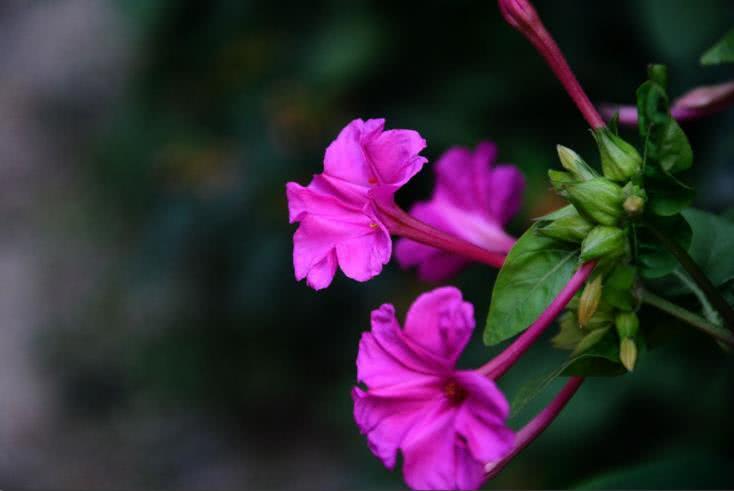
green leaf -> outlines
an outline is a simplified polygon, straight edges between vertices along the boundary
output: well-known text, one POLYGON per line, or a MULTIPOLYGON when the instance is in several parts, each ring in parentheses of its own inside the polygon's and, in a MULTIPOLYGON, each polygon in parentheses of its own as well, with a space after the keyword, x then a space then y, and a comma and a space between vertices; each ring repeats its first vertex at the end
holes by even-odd
MULTIPOLYGON (((661 245, 659 241, 646 226, 637 227, 638 255, 638 260, 640 268, 640 274, 643 278, 652 279, 664 277, 673 271, 678 265, 677 260, 661 245)), ((689 248, 692 238, 692 228, 681 214, 668 217, 650 217, 647 221, 652 221, 655 226, 681 245, 685 249, 689 248)))
POLYGON ((728 32, 712 47, 703 54, 700 60, 702 65, 715 65, 725 63, 730 63, 734 62, 734 28, 728 32))
POLYGON ((689 169, 693 163, 693 155, 691 147, 687 137, 675 119, 670 118, 666 123, 659 128, 658 142, 659 146, 657 150, 656 158, 664 171, 668 173, 677 173, 689 169))
POLYGON ((718 286, 734 278, 734 223, 721 216, 691 208, 684 211, 683 215, 690 225, 692 230, 692 239, 688 250, 690 255, 711 281, 714 285, 718 286))
POLYGON ((675 215, 684 209, 690 206, 695 194, 694 190, 673 176, 665 173, 663 171, 652 166, 648 166, 645 170, 645 187, 648 197, 648 201, 646 206, 648 211, 656 215, 663 216, 670 216, 675 215))
POLYGON ((484 342, 488 345, 495 345, 523 331, 531 325, 547 307, 571 278, 578 265, 578 249, 570 244, 545 237, 536 232, 537 224, 523 234, 509 253, 495 283, 484 335, 484 342))

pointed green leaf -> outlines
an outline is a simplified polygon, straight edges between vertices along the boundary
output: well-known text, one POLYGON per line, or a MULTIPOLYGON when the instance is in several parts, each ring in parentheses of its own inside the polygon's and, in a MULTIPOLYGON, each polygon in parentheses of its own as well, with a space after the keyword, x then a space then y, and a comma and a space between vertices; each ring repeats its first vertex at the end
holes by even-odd
POLYGON ((732 29, 712 47, 703 54, 700 61, 702 65, 713 65, 725 63, 730 63, 734 62, 734 29, 732 29))
POLYGON ((543 236, 536 232, 537 224, 523 234, 508 255, 495 283, 484 335, 484 344, 491 345, 499 343, 527 329, 545 309, 570 279, 578 266, 578 249, 572 245, 543 236))

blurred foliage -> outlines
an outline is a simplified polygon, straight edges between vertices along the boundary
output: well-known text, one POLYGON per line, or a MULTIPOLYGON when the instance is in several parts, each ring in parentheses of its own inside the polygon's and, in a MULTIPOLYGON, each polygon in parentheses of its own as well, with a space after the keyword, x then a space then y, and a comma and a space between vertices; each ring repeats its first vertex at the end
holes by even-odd
MULTIPOLYGON (((354 359, 360 332, 368 328, 369 310, 390 301, 402 312, 418 293, 431 287, 393 265, 371 283, 359 284, 339 276, 328 290, 318 293, 294 281, 290 256, 293 227, 288 225, 284 186, 289 179, 304 183, 320 169, 324 148, 351 118, 385 116, 389 127, 417 129, 430 142, 426 155, 432 160, 451 145, 472 145, 486 137, 499 143, 501 160, 518 164, 529 178, 524 210, 511 229, 519 235, 533 218, 556 208, 560 203, 547 188, 545 170, 556 163, 555 143, 570 144, 583 155, 594 155, 594 142, 583 121, 539 57, 517 33, 503 24, 493 2, 283 1, 118 0, 135 35, 136 70, 114 121, 84 167, 89 231, 119 257, 80 326, 62 331, 48 345, 69 410, 85 418, 108 417, 140 404, 153 408, 186 407, 211 419, 224 432, 253 444, 263 456, 275 453, 297 440, 319 452, 333 451, 349 488, 395 487, 401 482, 398 473, 387 473, 370 454, 352 421, 349 391, 355 377, 354 359)), ((665 474, 674 467, 688 487, 700 485, 690 478, 708 470, 724 480, 700 481, 721 487, 734 485, 727 467, 705 458, 682 459, 683 464, 653 464, 672 445, 697 455, 732 455, 733 364, 711 341, 657 314, 641 319, 663 339, 675 334, 681 339, 643 357, 632 375, 587 382, 566 413, 490 486, 502 488, 561 488, 627 465, 632 487, 676 487, 670 480, 643 479, 638 472, 665 474)), ((672 96, 694 85, 732 76, 724 67, 702 69, 697 59, 734 21, 730 0, 589 2, 565 0, 536 5, 591 96, 598 101, 632 103, 649 61, 669 64, 672 96)), ((734 111, 686 127, 695 151, 699 206, 717 209, 730 206, 734 197, 734 111)), ((563 355, 546 343, 535 348, 501 384, 511 393, 524 382, 549 371, 563 355)), ((488 292, 496 274, 478 265, 453 281, 476 306, 477 320, 486 317, 488 292)), ((430 166, 397 197, 407 204, 430 193, 430 166)), ((462 363, 473 367, 488 357, 478 331, 462 363)), ((598 478, 592 486, 628 486, 615 478, 598 478)), ((541 397, 522 414, 529 415, 546 401, 541 397)))

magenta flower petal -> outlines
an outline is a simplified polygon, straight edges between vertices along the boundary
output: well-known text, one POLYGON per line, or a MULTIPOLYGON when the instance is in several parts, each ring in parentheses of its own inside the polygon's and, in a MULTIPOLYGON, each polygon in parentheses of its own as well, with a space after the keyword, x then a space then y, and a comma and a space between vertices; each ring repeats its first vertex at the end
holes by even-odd
POLYGON ((362 335, 357 360, 358 380, 367 385, 367 390, 357 387, 353 390, 354 416, 360 431, 366 435, 370 450, 390 469, 395 465, 396 454, 399 449, 404 457, 404 476, 407 484, 414 489, 476 489, 483 481, 485 463, 501 458, 512 450, 513 434, 505 424, 510 406, 495 384, 475 372, 455 370, 455 362, 468 341, 474 327, 473 307, 462 299, 460 292, 452 287, 443 287, 421 295, 410 308, 406 318, 405 329, 401 331, 392 305, 384 305, 372 312, 372 330, 362 335))
POLYGON ((405 324, 404 333, 425 349, 437 356, 447 361, 452 368, 466 345, 475 326, 473 307, 470 303, 464 302, 460 291, 453 287, 443 287, 421 295, 414 302, 407 314, 405 324))
MULTIPOLYGON (((441 157, 435 166, 436 174, 436 185, 431 199, 414 205, 410 212, 412 216, 440 230, 450 233, 489 251, 506 253, 514 244, 514 239, 505 232, 503 227, 519 209, 524 185, 524 178, 516 168, 508 165, 494 166, 497 150, 494 144, 484 141, 473 151, 458 147, 450 149, 441 157)), ((418 244, 402 238, 396 246, 396 256, 402 267, 417 266, 420 277, 429 280, 444 280, 458 271, 469 262, 457 256, 454 261, 447 261, 447 254, 428 246, 418 244)))
POLYGON ((511 165, 498 165, 494 170, 490 178, 490 182, 489 187, 491 191, 489 207, 490 214, 499 220, 500 223, 505 224, 519 211, 522 203, 522 192, 525 186, 525 179, 519 169, 511 165))
POLYGON ((372 119, 365 121, 357 118, 341 131, 338 137, 327 149, 324 161, 325 173, 365 187, 380 185, 403 186, 428 160, 418 154, 426 147, 426 142, 417 132, 410 130, 393 130, 383 131, 385 119, 372 119))
POLYGON ((495 383, 474 372, 465 372, 457 375, 457 380, 469 394, 466 401, 458 411, 455 428, 465 439, 472 454, 475 459, 486 463, 500 460, 512 450, 514 441, 514 433, 506 427, 505 422, 509 414, 509 407, 506 399, 495 383))
POLYGON ((423 490, 445 490, 457 488, 457 472, 455 454, 456 441, 454 426, 455 412, 449 404, 444 401, 435 405, 418 420, 405 437, 400 447, 404 456, 403 473, 406 482, 412 489, 423 490))
POLYGON ((438 373, 445 371, 445 366, 433 359, 428 354, 416 351, 401 331, 392 305, 386 304, 373 311, 371 320, 372 328, 371 332, 363 333, 357 358, 357 379, 376 390, 385 387, 400 386, 424 375, 434 376, 438 373))
POLYGON ((423 415, 432 402, 417 397, 397 397, 393 398, 377 397, 355 386, 352 393, 354 405, 354 418, 361 432, 367 435, 368 446, 374 455, 380 459, 386 467, 390 469, 394 467, 398 449, 405 435, 423 415))
POLYGON ((307 187, 291 182, 286 185, 290 223, 301 222, 294 236, 293 256, 295 273, 298 280, 305 278, 311 287, 320 289, 330 285, 338 265, 347 277, 360 281, 366 281, 380 273, 392 254, 392 243, 388 229, 376 215, 373 200, 369 194, 370 189, 380 189, 390 200, 396 190, 417 172, 427 160, 418 154, 426 145, 418 133, 410 130, 384 130, 384 119, 363 121, 358 118, 347 125, 327 149, 324 161, 325 172, 314 177, 307 187))

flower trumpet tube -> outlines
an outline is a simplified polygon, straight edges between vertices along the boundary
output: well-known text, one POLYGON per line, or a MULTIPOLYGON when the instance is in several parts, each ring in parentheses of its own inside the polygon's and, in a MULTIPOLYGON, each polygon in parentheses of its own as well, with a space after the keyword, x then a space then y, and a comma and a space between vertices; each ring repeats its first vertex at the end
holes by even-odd
MULTIPOLYGON (((474 150, 455 146, 441 156, 433 167, 436 175, 436 182, 431 199, 414 204, 409 211, 412 217, 491 252, 505 255, 512 248, 516 240, 505 231, 504 227, 520 207, 525 182, 522 174, 514 165, 496 164, 497 146, 489 142, 481 142, 474 150)), ((469 263, 471 257, 464 253, 454 253, 428 246, 409 239, 400 239, 396 245, 396 258, 403 268, 416 267, 421 278, 431 281, 440 281, 448 279, 469 263)))
POLYGON ((591 127, 597 129, 605 127, 605 123, 575 77, 559 47, 545 27, 531 3, 526 0, 498 0, 499 8, 505 20, 528 39, 545 60, 591 127))
POLYGON ((582 287, 591 274, 596 264, 593 260, 583 264, 575 273, 566 285, 534 323, 497 356, 477 370, 492 380, 502 376, 530 347, 553 322, 574 296, 582 287))

